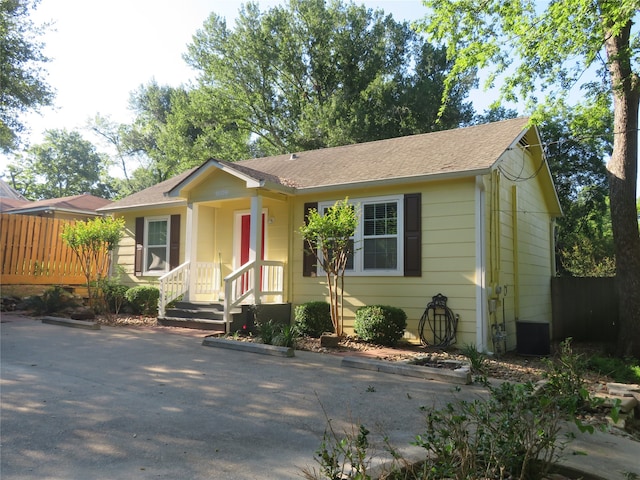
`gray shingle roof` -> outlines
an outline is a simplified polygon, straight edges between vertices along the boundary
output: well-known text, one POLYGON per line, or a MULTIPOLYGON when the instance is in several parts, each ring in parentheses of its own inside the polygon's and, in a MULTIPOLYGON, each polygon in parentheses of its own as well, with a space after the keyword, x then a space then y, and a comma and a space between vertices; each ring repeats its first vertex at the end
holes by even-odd
MULTIPOLYGON (((500 157, 523 133, 528 123, 526 117, 457 129, 296 153, 232 162, 217 162, 248 177, 286 187, 292 187, 299 191, 325 187, 384 181, 410 181, 417 178, 442 175, 464 174, 473 175, 490 169, 500 157)), ((176 177, 125 198, 101 210, 105 211, 164 203, 175 203, 178 199, 164 195, 182 181, 188 181, 188 177, 202 166, 182 173, 176 177)))

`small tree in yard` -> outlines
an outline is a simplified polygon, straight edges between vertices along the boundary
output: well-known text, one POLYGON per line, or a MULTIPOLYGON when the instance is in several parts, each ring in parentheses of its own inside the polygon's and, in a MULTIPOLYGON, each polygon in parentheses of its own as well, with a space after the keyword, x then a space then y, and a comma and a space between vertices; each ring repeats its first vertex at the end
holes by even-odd
POLYGON ((314 255, 325 273, 329 292, 332 323, 336 334, 342 335, 342 312, 341 308, 344 288, 344 274, 349 257, 353 252, 354 247, 352 237, 354 236, 357 224, 357 215, 356 208, 348 203, 348 197, 342 201, 338 201, 323 214, 314 209, 310 210, 307 217, 307 223, 299 229, 309 249, 314 255))
POLYGON ((89 299, 91 303, 96 296, 92 289, 92 284, 99 285, 101 280, 106 277, 110 266, 110 253, 123 235, 124 219, 116 219, 109 217, 104 218, 100 217, 89 220, 66 224, 61 235, 63 240, 75 253, 79 258, 82 270, 86 278, 89 299))

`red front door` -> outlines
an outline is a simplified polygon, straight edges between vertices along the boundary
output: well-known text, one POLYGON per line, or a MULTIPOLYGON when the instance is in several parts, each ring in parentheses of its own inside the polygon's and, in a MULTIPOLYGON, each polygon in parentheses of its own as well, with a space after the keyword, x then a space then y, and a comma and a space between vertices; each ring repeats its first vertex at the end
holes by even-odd
MULTIPOLYGON (((251 218, 250 214, 243 214, 241 218, 240 259, 240 266, 244 265, 249 262, 250 246, 250 233, 251 218)), ((262 213, 262 224, 261 247, 261 260, 264 260, 265 232, 265 215, 262 213)), ((245 275, 242 280, 242 293, 246 292, 250 287, 249 282, 249 276, 245 275)), ((261 272, 261 281, 262 279, 262 270, 261 272)))

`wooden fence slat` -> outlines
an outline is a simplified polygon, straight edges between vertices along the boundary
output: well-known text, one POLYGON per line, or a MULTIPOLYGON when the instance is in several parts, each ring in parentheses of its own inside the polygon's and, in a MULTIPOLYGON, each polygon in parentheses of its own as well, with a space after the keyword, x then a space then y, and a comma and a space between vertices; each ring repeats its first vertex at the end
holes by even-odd
MULTIPOLYGON (((76 254, 62 241, 61 234, 65 225, 72 222, 39 217, 5 214, 0 214, 0 283, 7 285, 14 284, 57 285, 61 284, 74 285, 86 285, 86 279, 76 254)), ((96 266, 91 266, 94 271, 96 266)))
POLYGON ((570 337, 580 341, 611 342, 616 341, 618 326, 618 295, 615 278, 598 278, 554 277, 551 282, 552 296, 553 330, 553 339, 560 340, 570 337))

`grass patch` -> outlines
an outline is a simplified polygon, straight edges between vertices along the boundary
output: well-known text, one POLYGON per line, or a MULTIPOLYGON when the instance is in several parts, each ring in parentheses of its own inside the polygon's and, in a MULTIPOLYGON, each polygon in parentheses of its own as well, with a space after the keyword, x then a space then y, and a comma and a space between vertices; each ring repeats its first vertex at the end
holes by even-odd
POLYGON ((611 377, 614 381, 622 383, 640 383, 640 362, 635 359, 621 359, 612 357, 596 356, 590 358, 587 362, 588 369, 597 373, 611 377))

